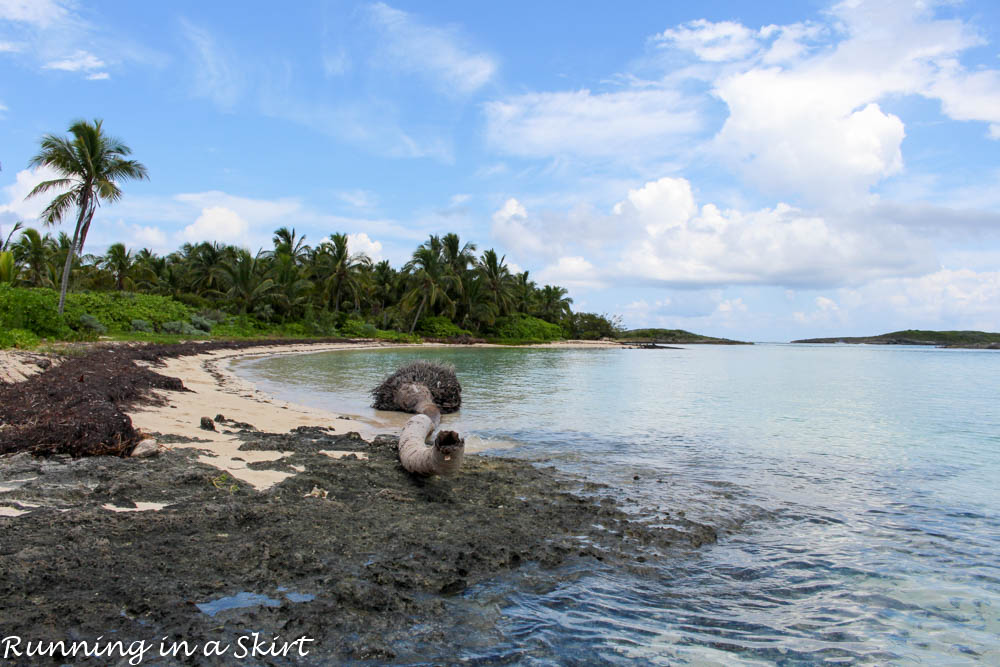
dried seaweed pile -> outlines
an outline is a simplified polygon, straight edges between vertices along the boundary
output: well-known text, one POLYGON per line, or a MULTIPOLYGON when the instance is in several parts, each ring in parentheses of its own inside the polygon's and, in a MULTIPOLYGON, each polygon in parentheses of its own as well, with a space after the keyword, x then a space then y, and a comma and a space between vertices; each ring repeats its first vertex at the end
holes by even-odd
POLYGON ((408 411, 395 403, 395 392, 401 386, 407 384, 422 384, 429 389, 435 403, 443 414, 456 412, 461 407, 461 386, 457 378, 453 366, 424 360, 419 360, 406 365, 387 377, 382 383, 372 390, 373 405, 376 409, 385 410, 408 411))
POLYGON ((332 340, 187 343, 171 345, 121 345, 98 347, 83 355, 67 357, 63 362, 22 382, 10 384, 0 383, 0 454, 26 451, 38 456, 63 454, 75 457, 105 455, 125 456, 131 453, 139 437, 125 411, 131 405, 156 400, 151 392, 155 389, 185 391, 180 379, 167 377, 139 365, 135 361, 155 362, 161 359, 200 354, 221 349, 235 349, 268 345, 348 341, 332 340))

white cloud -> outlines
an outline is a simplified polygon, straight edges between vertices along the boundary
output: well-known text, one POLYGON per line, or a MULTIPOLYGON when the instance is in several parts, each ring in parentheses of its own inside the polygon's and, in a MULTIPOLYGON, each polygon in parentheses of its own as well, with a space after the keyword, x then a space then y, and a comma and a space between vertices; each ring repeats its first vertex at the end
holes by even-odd
POLYGON ((68 13, 61 3, 51 0, 0 0, 0 19, 37 25, 42 28, 48 27, 65 18, 68 13))
POLYGON ((105 67, 105 62, 93 54, 84 50, 79 50, 62 59, 49 62, 42 67, 45 69, 52 69, 71 72, 90 71, 105 67))
POLYGON ((733 60, 745 57, 756 51, 758 46, 753 32, 741 24, 729 21, 715 22, 699 19, 684 24, 675 29, 669 29, 653 38, 657 41, 671 43, 679 48, 692 51, 701 59, 712 62, 733 60))
POLYGON ((411 14, 391 7, 383 3, 375 3, 368 7, 370 18, 379 30, 382 38, 379 42, 380 60, 395 69, 425 75, 445 93, 472 93, 490 81, 497 69, 495 61, 485 53, 477 53, 467 46, 459 31, 452 27, 440 27, 425 24, 411 14))
POLYGON ((234 109, 242 94, 244 85, 244 76, 234 57, 226 51, 209 31, 185 20, 181 20, 180 24, 182 32, 193 48, 191 52, 193 59, 193 91, 195 95, 209 99, 219 108, 225 111, 234 109))
POLYGON ((4 201, 0 205, 0 221, 6 220, 10 222, 22 220, 29 225, 37 225, 41 224, 37 219, 43 210, 62 190, 54 190, 26 200, 28 193, 42 182, 57 179, 61 177, 59 173, 47 166, 34 169, 28 169, 17 172, 15 182, 2 188, 4 201))
POLYGON ((1000 136, 991 126, 1000 124, 1000 69, 966 70, 958 60, 959 54, 984 42, 976 30, 962 20, 939 18, 934 14, 941 2, 918 0, 850 0, 833 5, 821 23, 771 25, 755 30, 734 22, 695 21, 662 32, 653 39, 659 47, 690 55, 703 64, 676 74, 703 80, 728 107, 728 117, 712 143, 716 157, 733 165, 747 180, 765 191, 784 197, 802 197, 808 202, 829 206, 862 198, 876 185, 903 170, 902 142, 906 133, 902 119, 882 109, 886 101, 911 94, 941 100, 943 114, 952 119, 990 122, 989 137, 1000 136))
POLYGON ((366 233, 355 233, 353 234, 348 234, 348 249, 350 253, 362 253, 369 257, 374 263, 383 260, 383 246, 381 242, 370 239, 366 233))
POLYGON ((9 53, 14 53, 18 52, 22 50, 22 45, 13 42, 7 41, 0 41, 0 53, 4 52, 9 53))
POLYGON ((684 95, 669 89, 649 88, 596 94, 586 89, 567 92, 530 93, 486 103, 487 140, 497 149, 508 154, 539 158, 564 155, 629 160, 652 155, 661 156, 668 153, 682 137, 700 129, 700 118, 684 95))
POLYGON ((371 191, 359 189, 344 191, 339 191, 335 194, 339 199, 353 207, 360 209, 370 209, 376 206, 378 199, 376 194, 371 191))
POLYGON ((202 209, 200 216, 191 224, 186 226, 181 233, 181 238, 186 241, 194 243, 205 241, 214 241, 238 245, 247 246, 249 223, 236 212, 226 207, 216 206, 202 209))
POLYGON ((493 214, 492 235, 504 246, 519 253, 532 253, 536 254, 544 252, 548 246, 525 224, 527 212, 524 206, 515 198, 508 198, 503 206, 493 214))
POLYGON ((538 272, 537 276, 539 284, 550 284, 563 286, 569 288, 598 288, 607 286, 605 280, 600 277, 595 266, 583 257, 577 256, 563 256, 554 264, 546 267, 538 272))
POLYGON ((87 80, 106 80, 110 79, 109 73, 105 72, 97 72, 99 73, 94 73, 87 76, 87 80))
POLYGON ((992 331, 1000 330, 1000 272, 992 271, 978 272, 966 269, 953 270, 945 269, 922 276, 881 280, 854 290, 842 290, 841 303, 859 315, 867 312, 882 316, 885 312, 893 313, 895 321, 903 323, 906 328, 929 328, 972 329, 992 331))

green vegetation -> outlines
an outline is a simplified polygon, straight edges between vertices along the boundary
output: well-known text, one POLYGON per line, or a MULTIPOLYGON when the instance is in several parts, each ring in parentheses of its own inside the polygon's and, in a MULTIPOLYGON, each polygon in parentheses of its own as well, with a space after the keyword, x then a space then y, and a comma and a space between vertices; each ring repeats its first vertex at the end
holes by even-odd
POLYGON ((976 331, 941 331, 919 330, 903 330, 874 336, 864 337, 839 337, 806 339, 791 341, 795 343, 837 343, 860 344, 905 345, 926 345, 968 347, 987 347, 1000 345, 1000 333, 995 333, 976 331))
MULTIPOLYGON (((549 285, 538 287, 527 272, 512 274, 503 258, 490 248, 477 258, 475 244, 461 242, 457 234, 433 235, 415 250, 410 261, 399 269, 348 251, 346 234, 334 234, 313 249, 293 229, 281 228, 274 232, 272 249, 255 252, 216 243, 187 244, 165 257, 146 249, 135 252, 116 242, 101 256, 71 257, 71 278, 62 316, 59 312, 60 293, 54 289, 61 264, 69 257, 73 242, 65 233, 56 238, 27 227, 7 245, 12 249, 0 258, 0 326, 29 332, 41 340, 92 340, 100 336, 124 340, 168 341, 186 338, 325 337, 373 338, 412 343, 424 337, 444 340, 476 338, 505 343, 544 342, 566 337, 596 338, 613 336, 618 324, 602 315, 572 312, 565 288, 549 285)), ((4 346, 15 345, 13 336, 4 336, 4 346)), ((16 344, 30 344, 22 334, 16 344)))
POLYGON ((695 334, 684 330, 650 328, 624 331, 618 338, 623 341, 641 343, 684 344, 751 344, 744 342, 695 334))

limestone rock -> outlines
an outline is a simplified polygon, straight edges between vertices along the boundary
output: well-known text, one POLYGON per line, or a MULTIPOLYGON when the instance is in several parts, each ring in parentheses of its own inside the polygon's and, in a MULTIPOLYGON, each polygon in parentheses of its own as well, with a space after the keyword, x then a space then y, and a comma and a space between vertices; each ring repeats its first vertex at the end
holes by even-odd
POLYGON ((159 454, 159 449, 157 441, 154 439, 150 438, 143 440, 137 444, 132 453, 131 456, 135 458, 146 458, 156 456, 159 454))

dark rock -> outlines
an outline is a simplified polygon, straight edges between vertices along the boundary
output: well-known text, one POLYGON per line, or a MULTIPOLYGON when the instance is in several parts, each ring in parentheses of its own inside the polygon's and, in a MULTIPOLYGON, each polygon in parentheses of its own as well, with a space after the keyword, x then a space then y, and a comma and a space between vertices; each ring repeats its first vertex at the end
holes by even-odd
POLYGON ((205 430, 212 431, 216 430, 213 420, 209 417, 202 417, 200 421, 200 428, 205 430))

